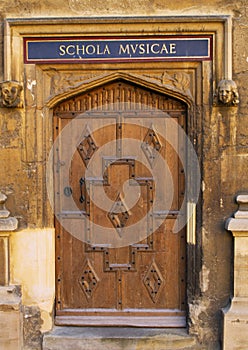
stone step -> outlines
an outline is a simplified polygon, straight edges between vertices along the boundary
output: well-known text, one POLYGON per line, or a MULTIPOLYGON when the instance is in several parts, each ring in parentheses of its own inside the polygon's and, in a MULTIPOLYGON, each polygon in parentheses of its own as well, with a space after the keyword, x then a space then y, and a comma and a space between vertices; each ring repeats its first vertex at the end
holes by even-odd
POLYGON ((55 327, 52 331, 44 335, 43 342, 43 350, 162 350, 187 349, 194 350, 198 349, 195 338, 188 335, 185 329, 151 329, 123 327, 55 327))

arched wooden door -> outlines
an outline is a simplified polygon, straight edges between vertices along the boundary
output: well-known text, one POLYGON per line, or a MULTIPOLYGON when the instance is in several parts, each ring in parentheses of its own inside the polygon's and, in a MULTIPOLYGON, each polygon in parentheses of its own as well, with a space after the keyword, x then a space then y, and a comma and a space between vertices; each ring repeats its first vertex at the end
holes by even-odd
POLYGON ((185 147, 174 124, 185 127, 187 107, 183 102, 160 93, 122 80, 117 80, 60 103, 54 110, 54 133, 56 141, 65 132, 57 144, 54 157, 55 171, 56 251, 56 324, 65 325, 129 325, 150 327, 185 327, 185 283, 186 277, 185 228, 174 234, 173 228, 179 214, 185 190, 184 169, 177 152, 185 147), (62 176, 61 171, 67 166, 68 176, 62 176), (172 146, 167 136, 174 141, 172 146))

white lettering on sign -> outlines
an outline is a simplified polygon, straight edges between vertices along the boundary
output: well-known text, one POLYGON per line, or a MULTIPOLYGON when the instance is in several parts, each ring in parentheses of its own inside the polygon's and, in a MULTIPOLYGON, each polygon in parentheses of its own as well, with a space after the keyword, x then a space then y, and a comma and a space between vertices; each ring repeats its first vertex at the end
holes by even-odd
POLYGON ((72 56, 79 55, 77 56, 83 55, 81 56, 90 55, 109 55, 111 54, 108 44, 103 47, 99 44, 95 45, 91 44, 85 45, 84 44, 80 45, 76 44, 78 45, 60 45, 59 48, 59 55, 62 56, 67 55, 72 56))
POLYGON ((123 55, 128 54, 128 55, 137 54, 141 55, 153 53, 151 54, 161 54, 159 55, 166 54, 176 54, 176 43, 171 43, 167 45, 165 43, 163 44, 156 43, 152 44, 148 43, 149 44, 140 43, 142 44, 126 44, 124 45, 120 44, 119 49, 119 55, 123 55))
MULTIPOLYGON (((129 43, 125 44, 120 44, 118 50, 118 56, 129 55, 129 56, 136 55, 150 55, 148 54, 161 55, 176 54, 176 43, 164 44, 166 43, 142 43, 132 44, 129 43)), ((103 46, 99 44, 77 44, 73 45, 72 43, 68 45, 59 45, 59 55, 62 56, 68 55, 69 56, 86 56, 84 55, 91 56, 91 55, 102 56, 111 55, 111 51, 109 46, 107 44, 103 46)))

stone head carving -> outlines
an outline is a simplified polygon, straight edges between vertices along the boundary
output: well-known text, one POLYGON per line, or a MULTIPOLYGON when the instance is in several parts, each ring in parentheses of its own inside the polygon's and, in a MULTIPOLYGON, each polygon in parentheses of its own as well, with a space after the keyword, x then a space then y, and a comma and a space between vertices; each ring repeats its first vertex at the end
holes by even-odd
POLYGON ((18 107, 18 106, 20 103, 20 94, 22 90, 22 86, 18 82, 14 81, 4 81, 0 83, 0 89, 1 95, 0 93, 1 101, 1 106, 4 107, 18 107))
POLYGON ((221 80, 218 85, 218 90, 217 88, 218 96, 218 101, 223 104, 227 106, 236 106, 239 102, 239 96, 236 83, 234 81, 230 80, 221 80))

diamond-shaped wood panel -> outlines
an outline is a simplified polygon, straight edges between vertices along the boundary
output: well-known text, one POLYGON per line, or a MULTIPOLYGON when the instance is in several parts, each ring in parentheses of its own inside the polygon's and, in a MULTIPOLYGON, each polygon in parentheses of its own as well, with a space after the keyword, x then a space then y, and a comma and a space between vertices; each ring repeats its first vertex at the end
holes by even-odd
POLYGON ((84 133, 84 137, 83 139, 79 144, 77 148, 78 151, 81 157, 84 162, 86 167, 87 167, 88 164, 93 155, 97 150, 98 148, 93 137, 90 132, 89 128, 87 126, 84 133))
POLYGON ((148 292, 154 304, 157 300, 164 284, 164 280, 160 271, 156 263, 153 261, 148 270, 145 276, 143 281, 148 292))
POLYGON ((125 227, 130 216, 130 213, 126 207, 124 202, 120 193, 119 193, 114 204, 113 205, 110 212, 109 211, 108 216, 111 222, 117 231, 120 237, 121 237, 122 232, 122 228, 124 228, 125 227))
POLYGON ((80 276, 78 281, 79 281, 80 286, 83 291, 88 299, 90 299, 92 296, 99 283, 99 279, 91 264, 89 260, 87 260, 84 265, 83 268, 83 272, 80 276))
POLYGON ((158 154, 161 150, 162 149, 162 145, 157 134, 153 128, 154 127, 150 127, 142 143, 141 147, 151 167, 151 169, 154 165, 155 161, 158 156, 158 154))

